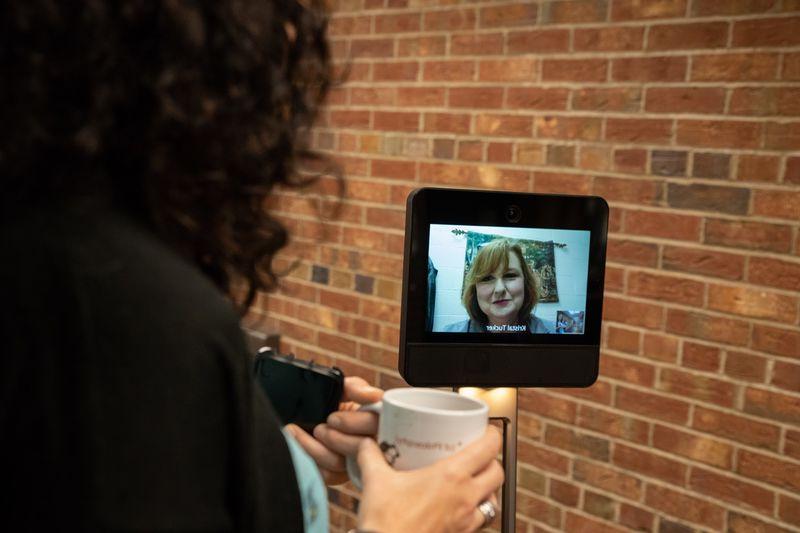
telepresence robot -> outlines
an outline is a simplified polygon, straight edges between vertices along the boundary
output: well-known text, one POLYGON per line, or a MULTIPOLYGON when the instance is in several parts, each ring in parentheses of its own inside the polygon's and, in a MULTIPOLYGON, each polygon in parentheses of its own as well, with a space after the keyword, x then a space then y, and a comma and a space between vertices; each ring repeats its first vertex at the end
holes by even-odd
POLYGON ((602 198, 450 189, 425 188, 412 191, 407 203, 399 373, 413 386, 450 387, 464 394, 480 397, 490 406, 490 418, 502 424, 504 443, 503 463, 505 478, 502 494, 502 532, 515 532, 517 417, 517 396, 519 387, 589 387, 598 377, 599 352, 609 205, 602 198))

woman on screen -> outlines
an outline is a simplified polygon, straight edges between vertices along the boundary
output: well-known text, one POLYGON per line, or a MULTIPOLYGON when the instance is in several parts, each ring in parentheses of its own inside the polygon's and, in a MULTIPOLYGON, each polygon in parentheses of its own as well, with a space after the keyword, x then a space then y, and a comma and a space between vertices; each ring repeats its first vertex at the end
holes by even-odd
POLYGON ((444 332, 511 332, 552 333, 541 319, 537 318, 533 313, 538 297, 538 278, 524 259, 521 247, 505 239, 497 239, 483 246, 478 252, 465 277, 465 287, 462 302, 471 318, 445 326, 444 332))

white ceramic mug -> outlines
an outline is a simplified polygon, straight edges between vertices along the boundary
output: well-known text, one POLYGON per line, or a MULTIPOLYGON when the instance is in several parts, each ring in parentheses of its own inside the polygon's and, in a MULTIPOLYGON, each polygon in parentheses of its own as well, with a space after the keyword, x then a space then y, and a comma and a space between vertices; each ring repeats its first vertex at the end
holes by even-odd
MULTIPOLYGON (((453 454, 485 433, 488 422, 488 406, 481 400, 460 395, 452 392, 421 388, 400 388, 386 391, 381 402, 362 406, 361 410, 374 412, 380 415, 377 441, 388 463, 396 470, 409 470, 424 467, 453 454)), ((347 456, 347 473, 356 487, 361 490, 361 476, 355 456, 347 456)))

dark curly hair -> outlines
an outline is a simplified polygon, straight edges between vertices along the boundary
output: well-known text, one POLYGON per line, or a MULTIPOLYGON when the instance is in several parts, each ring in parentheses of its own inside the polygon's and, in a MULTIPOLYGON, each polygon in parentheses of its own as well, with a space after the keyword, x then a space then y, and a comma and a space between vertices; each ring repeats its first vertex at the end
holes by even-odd
POLYGON ((321 0, 228 0, 87 0, 80 4, 55 0, 4 1, 0 13, 2 81, 0 147, 0 200, 7 215, 41 202, 61 202, 102 191, 118 206, 135 215, 203 271, 223 292, 241 294, 242 311, 250 307, 258 291, 272 289, 277 282, 271 259, 287 241, 286 229, 264 209, 265 200, 275 185, 301 186, 310 180, 295 173, 296 164, 317 158, 307 145, 308 131, 326 94, 331 80, 330 57, 325 35, 327 19, 321 0), (240 280, 246 283, 245 291, 233 290, 240 280))

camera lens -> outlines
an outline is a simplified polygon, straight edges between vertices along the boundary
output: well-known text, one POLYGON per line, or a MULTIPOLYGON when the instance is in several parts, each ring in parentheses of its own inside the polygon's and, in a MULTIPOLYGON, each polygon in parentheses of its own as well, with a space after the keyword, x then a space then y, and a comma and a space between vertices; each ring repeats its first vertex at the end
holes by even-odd
POLYGON ((505 217, 509 222, 514 223, 519 222, 522 216, 522 211, 520 207, 516 205, 508 205, 505 210, 505 217))

